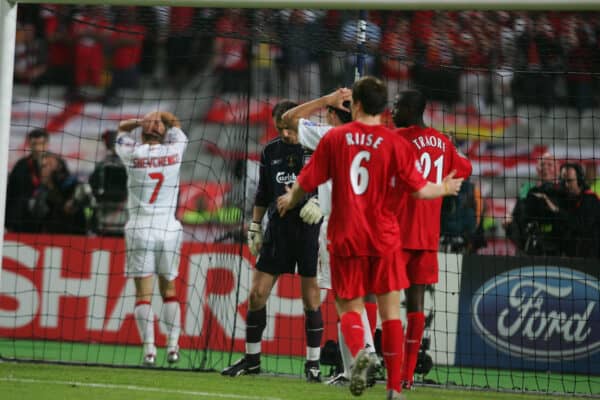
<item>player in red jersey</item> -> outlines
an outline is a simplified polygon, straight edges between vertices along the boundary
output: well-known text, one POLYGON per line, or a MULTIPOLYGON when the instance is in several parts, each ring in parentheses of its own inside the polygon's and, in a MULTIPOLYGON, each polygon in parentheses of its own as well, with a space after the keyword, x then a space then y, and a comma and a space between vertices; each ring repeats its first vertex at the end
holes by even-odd
MULTIPOLYGON (((403 388, 410 388, 413 383, 413 377, 425 325, 424 304, 424 295, 426 286, 438 282, 438 260, 437 256, 440 236, 440 220, 442 199, 428 201, 420 200, 408 195, 404 195, 402 205, 399 209, 399 222, 403 232, 401 240, 405 254, 407 271, 410 287, 406 290, 407 310, 407 326, 405 340, 402 374, 403 388)), ((457 177, 468 178, 473 170, 470 161, 461 155, 448 137, 432 128, 425 125, 423 115, 426 105, 425 97, 418 90, 404 90, 396 96, 392 113, 393 119, 399 134, 412 144, 419 160, 423 176, 430 182, 441 183, 443 179, 450 171, 455 170, 457 177)))
POLYGON ((402 255, 397 210, 401 195, 406 191, 420 198, 435 198, 458 193, 463 179, 454 179, 452 173, 439 184, 427 182, 418 170, 415 155, 409 143, 381 124, 381 114, 387 105, 387 89, 381 80, 367 76, 355 82, 352 89, 352 113, 354 121, 331 129, 321 140, 310 160, 305 166, 291 189, 278 199, 278 211, 283 215, 301 199, 304 193, 312 191, 322 183, 332 178, 332 208, 328 230, 328 248, 330 253, 332 284, 343 333, 354 360, 350 380, 350 391, 355 395, 361 395, 366 386, 366 373, 373 361, 364 349, 364 329, 361 316, 364 305, 363 296, 369 293, 376 294, 382 322, 382 348, 388 373, 388 399, 401 399, 400 371, 402 360, 403 330, 400 318, 400 291, 408 286, 402 255))

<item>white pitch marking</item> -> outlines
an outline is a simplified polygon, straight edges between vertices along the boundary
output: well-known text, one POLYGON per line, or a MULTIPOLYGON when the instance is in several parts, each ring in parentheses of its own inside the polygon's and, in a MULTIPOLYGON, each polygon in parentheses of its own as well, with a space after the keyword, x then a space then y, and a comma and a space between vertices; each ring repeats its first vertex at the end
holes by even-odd
POLYGON ((165 393, 189 395, 191 396, 233 399, 254 400, 282 400, 284 399, 273 397, 251 396, 231 394, 193 391, 151 388, 143 387, 132 385, 105 384, 103 383, 91 383, 71 381, 38 380, 34 379, 16 378, 9 376, 7 377, 0 377, 0 381, 24 383, 45 384, 50 384, 70 386, 76 386, 96 388, 129 390, 133 391, 150 392, 165 393))

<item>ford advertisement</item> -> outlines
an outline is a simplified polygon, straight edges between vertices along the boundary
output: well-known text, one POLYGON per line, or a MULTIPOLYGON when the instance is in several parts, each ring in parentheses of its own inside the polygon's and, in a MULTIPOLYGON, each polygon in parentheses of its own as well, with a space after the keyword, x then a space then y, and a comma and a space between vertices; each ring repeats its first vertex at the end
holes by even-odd
POLYGON ((459 306, 459 318, 456 361, 456 365, 502 368, 595 374, 600 373, 600 283, 598 278, 600 274, 597 261, 587 260, 536 258, 509 258, 478 256, 468 256, 463 259, 459 306))

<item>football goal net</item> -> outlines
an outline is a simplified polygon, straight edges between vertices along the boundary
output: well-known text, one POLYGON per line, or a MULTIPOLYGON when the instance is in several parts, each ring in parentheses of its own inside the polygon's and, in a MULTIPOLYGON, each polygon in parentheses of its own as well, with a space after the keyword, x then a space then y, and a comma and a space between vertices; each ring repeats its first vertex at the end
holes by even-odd
MULTIPOLYGON (((0 275, 0 359, 124 367, 141 366, 144 356, 135 316, 136 299, 134 281, 126 278, 125 226, 128 220, 127 171, 114 149, 119 123, 159 109, 176 115, 189 142, 182 157, 175 215, 184 228, 175 288, 181 312, 180 361, 173 368, 166 355, 170 326, 161 319, 165 306, 157 284, 151 301, 158 351, 155 367, 188 370, 221 370, 244 352, 249 291, 255 260, 246 243, 264 146, 279 135, 271 116, 273 106, 284 98, 301 103, 353 84, 357 75, 376 75, 387 84, 389 106, 383 121, 392 128, 391 108, 395 94, 405 89, 419 89, 427 99, 425 123, 448 136, 473 165, 473 173, 457 198, 445 200, 442 209, 438 283, 426 290, 426 327, 417 366, 417 383, 524 391, 600 395, 600 201, 600 142, 596 133, 600 120, 600 12, 593 1, 419 1, 304 1, 221 2, 196 0, 12 2, 0 0, 0 219, 3 223, 0 275)), ((268 299, 262 368, 274 374, 302 374, 306 344, 299 276, 281 275, 268 299)), ((337 315, 331 293, 323 290, 324 344, 337 342, 337 315)), ((322 374, 335 372, 335 357, 323 351, 322 374)), ((169 225, 155 225, 151 235, 168 236, 169 225)), ((317 123, 325 123, 326 109, 310 117, 317 123)), ((172 159, 147 159, 139 162, 171 164, 172 159)), ((156 177, 156 194, 160 191, 162 178, 156 177)))

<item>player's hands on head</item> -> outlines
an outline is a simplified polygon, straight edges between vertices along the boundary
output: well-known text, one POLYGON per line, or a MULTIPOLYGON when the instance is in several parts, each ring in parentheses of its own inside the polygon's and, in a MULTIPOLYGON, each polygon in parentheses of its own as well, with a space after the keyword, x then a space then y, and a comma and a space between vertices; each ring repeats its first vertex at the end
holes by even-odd
POLYGON ((154 111, 146 114, 141 121, 140 124, 142 128, 142 132, 151 134, 159 136, 163 136, 166 132, 167 127, 164 122, 160 111, 154 111))
POLYGON ((444 189, 444 196, 456 196, 459 192, 463 182, 465 178, 454 178, 456 174, 456 170, 453 170, 444 178, 442 182, 444 189))
POLYGON ((338 109, 348 111, 346 112, 351 112, 351 110, 342 104, 346 101, 352 101, 352 90, 344 87, 345 88, 340 88, 328 95, 327 101, 327 105, 338 109))
POLYGON ((247 235, 247 241, 251 254, 255 256, 259 254, 263 241, 262 229, 260 224, 256 222, 251 222, 247 235))
POLYGON ((321 219, 323 215, 319 205, 319 200, 315 197, 311 197, 302 208, 299 215, 304 222, 308 224, 317 224, 321 219))

